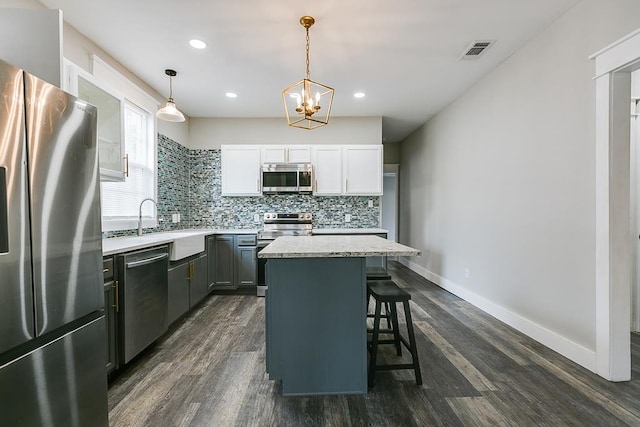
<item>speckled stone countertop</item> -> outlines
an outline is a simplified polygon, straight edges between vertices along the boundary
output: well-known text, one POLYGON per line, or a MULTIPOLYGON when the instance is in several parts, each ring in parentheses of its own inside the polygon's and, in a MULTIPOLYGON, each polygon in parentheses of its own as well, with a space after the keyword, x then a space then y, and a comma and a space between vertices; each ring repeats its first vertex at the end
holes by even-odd
POLYGON ((317 235, 343 234, 388 234, 388 230, 383 229, 379 228, 316 228, 312 229, 312 234, 317 235))
POLYGON ((190 236, 202 235, 204 240, 204 236, 215 234, 255 234, 259 231, 256 229, 186 229, 167 232, 151 233, 145 234, 141 236, 136 236, 109 238, 102 240, 103 256, 111 255, 154 246, 172 242, 181 237, 190 236))
POLYGON ((367 235, 335 235, 333 236, 288 236, 280 237, 259 252, 258 258, 309 258, 342 257, 395 256, 417 256, 421 254, 419 250, 375 236, 367 235))

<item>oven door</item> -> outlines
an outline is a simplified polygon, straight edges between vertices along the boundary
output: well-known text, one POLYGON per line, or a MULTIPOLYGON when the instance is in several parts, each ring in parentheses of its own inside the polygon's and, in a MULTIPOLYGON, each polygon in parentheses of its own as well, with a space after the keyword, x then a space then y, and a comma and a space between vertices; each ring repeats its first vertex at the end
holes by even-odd
POLYGON ((261 240, 257 242, 256 249, 257 280, 256 282, 257 288, 257 296, 265 297, 266 283, 266 279, 265 268, 267 260, 266 258, 258 258, 257 255, 260 251, 274 240, 261 240))

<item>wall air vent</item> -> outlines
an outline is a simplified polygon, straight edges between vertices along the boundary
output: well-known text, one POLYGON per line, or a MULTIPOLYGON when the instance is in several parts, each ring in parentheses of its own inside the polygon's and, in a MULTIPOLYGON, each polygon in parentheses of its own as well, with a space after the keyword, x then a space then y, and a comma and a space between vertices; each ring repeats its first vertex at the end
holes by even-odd
POLYGON ((491 46, 496 42, 493 40, 484 40, 482 41, 474 41, 464 50, 462 54, 458 59, 461 60, 473 60, 477 59, 491 46))

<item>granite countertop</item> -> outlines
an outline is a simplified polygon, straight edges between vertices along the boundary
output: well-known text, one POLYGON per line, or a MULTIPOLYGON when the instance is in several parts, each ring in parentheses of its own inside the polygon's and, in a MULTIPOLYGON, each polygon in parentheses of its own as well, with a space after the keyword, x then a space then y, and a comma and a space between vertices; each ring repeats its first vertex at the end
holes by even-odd
POLYGON ((388 230, 383 229, 379 228, 313 228, 311 233, 315 235, 330 234, 388 234, 388 230))
POLYGON ((308 258, 341 257, 394 256, 417 256, 421 254, 419 250, 375 236, 367 235, 349 235, 339 236, 288 236, 280 237, 259 252, 258 258, 308 258))
POLYGON ((259 229, 185 229, 166 232, 150 233, 139 236, 131 236, 102 239, 102 247, 104 256, 130 251, 173 242, 177 239, 182 237, 202 235, 204 237, 208 235, 219 234, 256 234, 259 229))

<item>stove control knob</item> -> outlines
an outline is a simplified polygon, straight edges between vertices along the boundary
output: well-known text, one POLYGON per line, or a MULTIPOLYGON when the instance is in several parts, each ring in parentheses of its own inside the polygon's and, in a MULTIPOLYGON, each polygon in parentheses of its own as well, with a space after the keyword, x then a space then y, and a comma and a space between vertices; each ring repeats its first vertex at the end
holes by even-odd
POLYGON ((311 214, 309 213, 305 213, 304 215, 304 219, 310 220, 311 218, 311 214))

